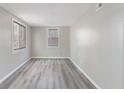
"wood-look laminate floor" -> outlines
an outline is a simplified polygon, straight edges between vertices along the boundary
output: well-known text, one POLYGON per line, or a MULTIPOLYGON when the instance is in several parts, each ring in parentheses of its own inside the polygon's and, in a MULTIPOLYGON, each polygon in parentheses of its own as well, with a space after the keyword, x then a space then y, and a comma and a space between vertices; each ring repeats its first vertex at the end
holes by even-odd
POLYGON ((0 88, 8 89, 6 88, 13 89, 91 89, 95 88, 87 79, 73 64, 69 59, 32 59, 28 62, 16 72, 9 78, 0 85, 0 88))

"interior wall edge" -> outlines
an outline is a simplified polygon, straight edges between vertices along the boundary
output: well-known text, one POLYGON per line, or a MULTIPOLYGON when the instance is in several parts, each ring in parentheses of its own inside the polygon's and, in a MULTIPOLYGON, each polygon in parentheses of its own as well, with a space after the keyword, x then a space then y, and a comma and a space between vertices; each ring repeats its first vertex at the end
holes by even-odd
POLYGON ((27 25, 31 28, 31 25, 30 25, 24 20, 18 16, 17 16, 9 11, 5 9, 1 6, 0 5, 0 9, 1 9, 7 13, 13 16, 13 18, 18 20, 23 23, 27 25))
POLYGON ((1 50, 0 57, 0 71, 1 69, 0 76, 0 81, 10 73, 11 73, 11 71, 19 66, 21 65, 19 64, 23 64, 21 63, 25 61, 29 58, 30 58, 31 55, 30 50, 31 50, 30 47, 30 27, 26 22, 22 20, 18 17, 8 11, 0 6, 0 52, 1 50), (27 30, 26 35, 26 48, 22 49, 19 51, 15 53, 11 52, 13 51, 12 48, 13 43, 12 39, 12 35, 13 27, 12 20, 13 18, 22 23, 26 25, 27 29, 26 32, 27 30))
POLYGON ((102 89, 90 76, 78 65, 77 65, 75 61, 70 57, 71 62, 74 64, 77 69, 79 69, 79 71, 81 71, 88 80, 98 89, 102 89))
POLYGON ((31 57, 29 58, 25 61, 22 63, 17 67, 11 71, 9 72, 11 73, 9 73, 0 80, 0 84, 1 84, 6 80, 18 70, 30 60, 31 60, 31 57))

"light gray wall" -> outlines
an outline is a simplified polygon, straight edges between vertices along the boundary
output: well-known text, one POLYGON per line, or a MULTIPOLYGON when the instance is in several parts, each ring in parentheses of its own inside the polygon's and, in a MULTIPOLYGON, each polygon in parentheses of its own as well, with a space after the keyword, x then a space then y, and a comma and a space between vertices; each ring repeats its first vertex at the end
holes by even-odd
POLYGON ((122 51, 123 53, 122 47, 123 35, 122 37, 123 30, 123 26, 124 8, 122 4, 103 4, 105 5, 101 10, 96 12, 94 7, 92 7, 73 25, 70 32, 71 32, 71 36, 70 34, 71 40, 71 57, 91 78, 102 88, 124 88, 123 83, 123 68, 122 51))
POLYGON ((69 35, 70 31, 69 27, 59 27, 60 31, 60 47, 58 48, 48 48, 47 45, 47 27, 32 27, 31 29, 31 33, 32 49, 32 57, 69 57, 70 55, 70 51, 69 44, 70 46, 69 39, 69 35))
POLYGON ((29 33, 30 27, 26 27, 28 28, 27 33, 27 48, 22 50, 19 52, 15 54, 12 54, 12 43, 11 39, 12 25, 12 18, 16 18, 17 20, 17 17, 15 17, 11 14, 1 8, 0 9, 0 80, 4 77, 14 69, 29 58, 30 56, 30 31, 29 33))

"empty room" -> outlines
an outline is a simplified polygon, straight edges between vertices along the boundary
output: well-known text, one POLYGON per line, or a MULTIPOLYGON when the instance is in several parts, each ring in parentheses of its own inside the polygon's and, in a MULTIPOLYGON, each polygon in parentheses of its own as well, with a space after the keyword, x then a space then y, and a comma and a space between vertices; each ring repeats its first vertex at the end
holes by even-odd
POLYGON ((124 89, 124 69, 123 52, 124 54, 123 45, 123 36, 124 28, 123 30, 124 22, 124 3, 0 3, 0 89, 124 89))

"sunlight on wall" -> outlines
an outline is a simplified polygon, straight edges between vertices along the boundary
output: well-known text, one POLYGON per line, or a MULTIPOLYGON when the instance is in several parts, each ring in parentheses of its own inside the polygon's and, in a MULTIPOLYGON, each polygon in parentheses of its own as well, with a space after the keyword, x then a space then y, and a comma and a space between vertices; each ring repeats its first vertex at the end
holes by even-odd
POLYGON ((98 37, 96 36, 98 36, 95 32, 95 31, 88 29, 79 29, 77 35, 77 39, 79 47, 80 46, 88 46, 94 43, 96 42, 94 41, 96 41, 98 37))

